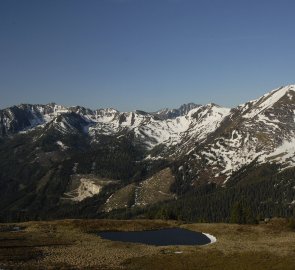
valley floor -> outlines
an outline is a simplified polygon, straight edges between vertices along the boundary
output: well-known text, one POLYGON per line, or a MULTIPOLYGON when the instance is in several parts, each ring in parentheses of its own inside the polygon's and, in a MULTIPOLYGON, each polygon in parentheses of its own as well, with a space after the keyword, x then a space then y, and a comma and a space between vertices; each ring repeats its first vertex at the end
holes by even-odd
POLYGON ((129 269, 148 269, 152 270, 163 269, 224 269, 228 270, 251 269, 285 269, 295 269, 295 232, 288 228, 285 220, 276 219, 267 224, 253 225, 215 224, 184 224, 172 221, 164 221, 158 220, 154 221, 140 220, 125 221, 111 220, 67 220, 44 222, 30 222, 14 224, 0 224, 0 269, 129 269), (214 235, 217 239, 216 243, 204 246, 166 247, 157 247, 138 244, 133 244, 107 241, 93 234, 94 231, 115 230, 132 230, 155 229, 166 227, 175 227, 177 226, 214 235))

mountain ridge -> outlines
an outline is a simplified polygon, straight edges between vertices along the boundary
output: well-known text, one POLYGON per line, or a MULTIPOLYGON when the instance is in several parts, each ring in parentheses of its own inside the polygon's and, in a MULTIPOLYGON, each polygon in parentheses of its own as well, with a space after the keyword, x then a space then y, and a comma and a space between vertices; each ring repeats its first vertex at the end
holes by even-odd
MULTIPOLYGON (((55 104, 39 105, 25 104, 11 107, 6 110, 0 110, 0 164, 2 169, 0 179, 3 190, 0 195, 4 198, 0 204, 7 211, 25 209, 30 212, 37 208, 37 214, 45 208, 55 213, 60 213, 61 209, 71 209, 72 204, 93 206, 94 201, 97 201, 96 213, 118 211, 123 208, 133 209, 147 207, 154 202, 160 203, 185 197, 191 190, 197 190, 203 185, 213 184, 224 188, 232 186, 239 179, 247 179, 248 175, 264 166, 274 166, 278 175, 285 170, 295 168, 295 85, 288 85, 269 92, 257 99, 245 103, 231 109, 222 107, 212 103, 205 105, 190 103, 173 110, 162 110, 151 113, 138 110, 131 112, 120 112, 112 108, 92 110, 80 106, 70 107, 55 104), (162 190, 157 191, 157 186, 162 186, 162 190), (40 200, 44 206, 37 206, 40 200), (14 198, 14 202, 9 198, 9 194, 14 198)), ((295 198, 290 201, 290 191, 286 191, 289 195, 282 194, 282 200, 291 203, 295 198)), ((288 185, 294 183, 290 179, 288 185)))

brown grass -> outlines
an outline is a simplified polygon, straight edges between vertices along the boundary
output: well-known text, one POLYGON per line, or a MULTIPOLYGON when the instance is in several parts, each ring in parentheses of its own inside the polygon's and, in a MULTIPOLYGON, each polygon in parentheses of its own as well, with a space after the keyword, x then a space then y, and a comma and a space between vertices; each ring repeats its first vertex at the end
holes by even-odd
POLYGON ((162 269, 226 269, 230 270, 249 269, 295 269, 295 232, 288 227, 287 221, 277 219, 267 224, 255 225, 213 224, 183 224, 175 222, 159 220, 155 221, 139 220, 127 221, 105 220, 68 220, 45 222, 30 222, 17 224, 25 227, 24 231, 14 232, 2 230, 8 224, 0 224, 0 268, 9 269, 149 269, 153 270, 162 269), (155 229, 177 226, 183 227, 188 229, 210 233, 217 237, 217 243, 201 247, 195 246, 183 246, 157 247, 144 245, 115 242, 104 240, 89 232, 109 230, 132 230, 155 229), (176 255, 175 251, 184 252, 176 255))

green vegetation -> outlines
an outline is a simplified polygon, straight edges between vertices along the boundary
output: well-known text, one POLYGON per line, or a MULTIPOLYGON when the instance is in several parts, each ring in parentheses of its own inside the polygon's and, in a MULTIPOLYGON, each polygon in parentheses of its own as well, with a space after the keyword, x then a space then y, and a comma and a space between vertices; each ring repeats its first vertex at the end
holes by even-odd
POLYGON ((240 201, 236 203, 235 203, 231 211, 230 221, 231 223, 244 224, 253 224, 257 223, 257 221, 253 215, 253 212, 244 202, 240 201))
POLYGON ((247 175, 236 175, 229 180, 227 188, 218 186, 214 183, 202 185, 192 190, 187 192, 176 200, 150 206, 145 209, 132 209, 128 211, 118 211, 111 213, 110 217, 115 218, 126 218, 135 217, 158 218, 182 220, 189 222, 224 222, 247 223, 256 223, 264 218, 275 217, 295 217, 294 205, 289 204, 294 200, 295 195, 295 191, 293 187, 295 184, 295 169, 288 169, 278 173, 275 165, 264 165, 264 166, 252 168, 252 170, 247 170, 247 175), (232 181, 236 182, 234 185, 232 181))

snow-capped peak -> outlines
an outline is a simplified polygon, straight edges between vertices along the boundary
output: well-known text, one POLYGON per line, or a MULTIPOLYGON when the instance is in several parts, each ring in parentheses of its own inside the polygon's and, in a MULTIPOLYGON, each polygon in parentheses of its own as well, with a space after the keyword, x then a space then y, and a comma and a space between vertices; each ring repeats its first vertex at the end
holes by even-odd
POLYGON ((252 118, 266 111, 267 109, 272 107, 277 103, 284 97, 287 96, 290 100, 295 94, 295 85, 287 85, 289 86, 282 87, 275 89, 268 93, 264 95, 260 98, 249 102, 238 107, 242 108, 243 116, 245 118, 252 118))
POLYGON ((178 109, 170 109, 168 108, 162 109, 151 114, 155 115, 162 119, 172 119, 177 117, 186 115, 192 110, 201 106, 202 105, 200 105, 193 103, 182 104, 178 109))

